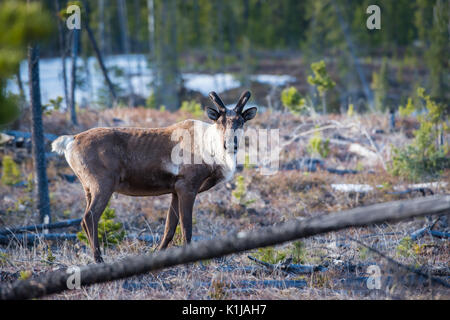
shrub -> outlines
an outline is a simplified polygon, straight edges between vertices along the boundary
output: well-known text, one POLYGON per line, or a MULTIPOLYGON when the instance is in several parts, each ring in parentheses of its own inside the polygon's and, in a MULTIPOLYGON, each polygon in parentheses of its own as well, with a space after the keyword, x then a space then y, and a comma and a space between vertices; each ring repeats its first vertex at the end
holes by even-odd
POLYGON ((349 104, 347 112, 347 116, 349 117, 353 117, 355 114, 356 113, 354 109, 354 105, 353 104, 349 104))
POLYGON ((181 106, 180 109, 182 111, 188 112, 192 114, 193 116, 197 118, 201 118, 203 115, 203 110, 200 103, 198 103, 194 100, 190 100, 192 101, 183 101, 181 106))
POLYGON ((276 264, 285 260, 288 258, 292 259, 291 263, 297 264, 305 262, 305 256, 306 252, 304 243, 300 241, 295 241, 287 246, 286 248, 282 249, 276 249, 275 247, 271 247, 259 248, 255 254, 255 257, 260 260, 272 264, 276 264))
POLYGON ((146 108, 155 109, 156 109, 156 103, 155 94, 153 93, 149 95, 146 101, 146 108))
MULTIPOLYGON (((393 175, 398 176, 402 176, 414 181, 426 178, 434 178, 440 175, 442 170, 450 167, 450 158, 448 157, 449 149, 448 144, 443 144, 443 137, 445 132, 449 132, 449 128, 446 123, 445 118, 445 106, 438 104, 429 97, 425 92, 423 88, 419 88, 417 92, 419 97, 425 102, 426 113, 418 117, 420 125, 419 129, 414 132, 415 139, 411 144, 401 148, 393 148, 393 158, 392 165, 390 169, 393 175)), ((411 114, 415 110, 420 110, 420 106, 414 106, 410 98, 406 107, 401 107, 400 110, 403 115, 411 114)))
POLYGON ((327 111, 326 100, 326 92, 334 88, 336 84, 331 78, 327 72, 325 63, 322 59, 321 61, 311 64, 311 68, 313 72, 313 76, 308 76, 307 80, 309 84, 314 85, 317 89, 322 100, 322 104, 324 113, 328 112, 327 111))
POLYGON ((401 239, 396 249, 399 256, 402 256, 407 258, 410 257, 414 258, 421 253, 421 246, 415 243, 414 242, 411 238, 412 237, 406 237, 401 239))
POLYGON ((240 204, 245 196, 246 190, 245 180, 243 176, 242 175, 238 175, 236 179, 236 188, 232 193, 232 194, 236 199, 240 204))
POLYGON ((415 110, 415 106, 414 106, 412 98, 408 98, 406 106, 399 106, 399 112, 400 116, 406 117, 407 116, 411 115, 415 110))
MULTIPOLYGON (((108 247, 119 243, 125 238, 125 233, 122 223, 114 221, 115 217, 115 209, 109 207, 109 204, 105 209, 99 222, 98 227, 98 232, 100 245, 104 247, 108 247)), ((90 244, 84 230, 77 233, 77 238, 86 244, 90 244)))
POLYGON ((46 115, 51 115, 52 111, 61 109, 61 105, 63 101, 63 97, 59 96, 55 99, 49 99, 49 103, 42 106, 43 113, 46 115))
POLYGON ((374 100, 376 109, 383 112, 387 110, 387 106, 386 104, 387 100, 388 88, 389 84, 388 79, 388 69, 387 60, 388 59, 384 58, 379 72, 373 72, 371 86, 374 92, 374 100))
POLYGON ((263 248, 259 248, 255 254, 256 258, 267 263, 274 264, 276 264, 286 259, 286 252, 283 250, 277 250, 273 247, 267 247, 263 248))
POLYGON ((21 174, 17 164, 16 164, 11 156, 5 155, 3 158, 2 163, 3 173, 2 171, 2 176, 1 180, 3 184, 8 185, 13 185, 19 182, 20 180, 21 174))
POLYGON ((322 136, 321 132, 318 131, 314 133, 313 137, 310 138, 309 143, 307 147, 307 151, 312 155, 321 156, 319 157, 326 158, 328 155, 330 150, 329 147, 329 139, 324 140, 322 136))
POLYGON ((20 273, 20 275, 18 279, 21 280, 25 280, 29 279, 32 275, 32 271, 28 270, 21 270, 20 273))
POLYGON ((284 89, 281 94, 281 100, 283 104, 292 114, 299 115, 305 108, 305 104, 306 102, 304 98, 303 98, 295 87, 290 87, 284 89))
POLYGON ((326 91, 333 88, 336 84, 331 78, 327 72, 325 63, 322 59, 321 61, 314 63, 311 64, 311 68, 313 72, 313 76, 308 76, 307 81, 312 85, 316 86, 321 96, 325 94, 326 91))
POLYGON ((256 201, 255 199, 249 199, 249 197, 247 191, 247 184, 245 180, 244 176, 240 175, 236 177, 236 187, 232 194, 241 206, 246 206, 250 205, 256 201))

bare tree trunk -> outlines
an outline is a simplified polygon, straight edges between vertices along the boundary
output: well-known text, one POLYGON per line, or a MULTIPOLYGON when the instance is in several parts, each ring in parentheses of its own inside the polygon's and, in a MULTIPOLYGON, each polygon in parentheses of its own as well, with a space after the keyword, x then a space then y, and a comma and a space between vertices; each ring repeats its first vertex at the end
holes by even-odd
POLYGON ((324 115, 327 114, 326 96, 326 94, 324 91, 321 95, 322 105, 323 109, 323 113, 324 115))
POLYGON ((24 102, 26 100, 24 86, 23 87, 23 82, 21 77, 21 73, 20 66, 19 64, 19 68, 16 74, 17 82, 19 90, 19 94, 22 100, 23 98, 24 102))
POLYGON ((45 149, 43 128, 42 115, 42 109, 40 91, 39 64, 39 49, 37 45, 33 45, 28 48, 29 81, 30 91, 30 97, 32 113, 32 149, 34 169, 35 179, 35 184, 37 187, 37 207, 40 217, 40 221, 47 224, 51 222, 50 205, 48 189, 48 183, 46 171, 45 149))
POLYGON ((351 38, 349 29, 347 23, 343 17, 339 7, 339 3, 332 1, 333 5, 338 18, 339 23, 343 33, 348 46, 349 50, 351 56, 363 88, 364 93, 366 97, 370 110, 374 111, 374 101, 373 94, 367 82, 363 71, 358 59, 354 45, 351 38))
MULTIPOLYGON (((133 49, 132 47, 132 52, 140 54, 142 53, 142 47, 139 36, 139 29, 141 25, 140 5, 140 1, 138 0, 134 0, 133 5, 134 3, 134 14, 136 21, 135 25, 136 29, 134 30, 135 36, 135 45, 133 49)), ((139 79, 139 86, 138 91, 141 95, 144 91, 144 85, 142 77, 142 70, 141 57, 139 56, 137 63, 137 75, 139 79)))
MULTIPOLYGON (((124 51, 127 56, 130 54, 130 47, 128 33, 128 28, 127 9, 126 4, 124 0, 118 0, 119 21, 121 37, 122 47, 124 51)), ((134 95, 133 88, 131 80, 129 57, 127 57, 128 64, 129 69, 126 73, 127 82, 128 88, 129 100, 128 102, 130 106, 135 106, 134 99, 134 95)))
POLYGON ((75 96, 76 86, 76 76, 77 60, 79 47, 80 29, 73 29, 72 34, 73 38, 72 39, 72 64, 71 77, 70 100, 70 113, 71 121, 73 125, 77 125, 76 104, 75 96))
POLYGON ((93 33, 90 27, 89 22, 89 17, 90 11, 88 2, 85 0, 83 2, 86 12, 86 16, 84 20, 83 18, 85 28, 94 51, 101 70, 113 101, 113 105, 116 103, 117 97, 114 87, 110 79, 102 57, 102 55, 98 47, 93 33))
POLYGON ((99 30, 98 28, 99 34, 98 34, 100 41, 99 50, 101 54, 105 54, 105 46, 106 48, 105 41, 105 5, 104 0, 99 0, 99 5, 98 3, 99 9, 99 30))
POLYGON ((149 40, 149 50, 150 54, 154 55, 155 43, 155 21, 154 23, 155 17, 154 0, 147 0, 148 14, 148 20, 149 40))
POLYGON ((149 67, 151 76, 151 80, 153 89, 153 94, 155 94, 156 88, 156 84, 157 70, 155 50, 156 46, 155 41, 155 17, 154 0, 147 0, 147 4, 148 14, 147 18, 148 22, 149 40, 149 67))
MULTIPOLYGON (((28 107, 25 92, 21 75, 21 69, 20 64, 18 70, 16 73, 17 84, 19 89, 20 105, 20 110, 22 114, 26 114, 25 109, 29 108, 28 107)), ((13 122, 11 126, 12 130, 20 130, 21 124, 23 117, 18 116, 13 122)))
POLYGON ((391 108, 390 107, 389 114, 389 130, 390 132, 394 132, 395 130, 395 109, 391 108))
POLYGON ((163 2, 159 5, 159 15, 158 34, 156 46, 156 62, 157 66, 156 89, 155 95, 157 106, 163 105, 169 110, 173 111, 177 109, 179 105, 178 89, 179 81, 177 46, 176 31, 176 0, 161 1, 163 2))
MULTIPOLYGON (((64 29, 61 21, 58 16, 58 24, 57 22, 58 28, 58 39, 61 59, 62 65, 63 89, 64 91, 64 98, 66 105, 66 110, 68 110, 70 105, 68 91, 67 78, 66 63, 66 53, 64 37, 64 29)), ((55 0, 55 8, 57 15, 61 9, 60 7, 59 0, 55 0)))
POLYGON ((224 15, 224 2, 221 0, 215 1, 217 18, 217 23, 218 41, 217 46, 219 57, 219 72, 222 73, 224 72, 225 64, 225 60, 224 39, 224 23, 223 19, 224 15))
POLYGON ((251 40, 249 34, 249 28, 250 6, 250 0, 244 0, 244 7, 242 19, 243 19, 243 33, 244 35, 242 43, 241 56, 241 84, 246 87, 250 87, 250 74, 252 73, 251 68, 251 40))
MULTIPOLYGON (((430 196, 411 200, 395 201, 367 206, 325 215, 321 215, 299 221, 299 220, 290 221, 278 226, 247 232, 240 232, 239 234, 205 241, 196 242, 183 247, 172 248, 146 255, 125 258, 121 260, 110 264, 104 263, 79 267, 77 275, 81 286, 121 279, 173 266, 202 260, 209 259, 262 247, 271 246, 327 232, 340 230, 352 227, 360 227, 380 223, 398 221, 414 217, 437 214, 444 214, 450 211, 450 195, 430 196)), ((0 286, 0 299, 27 299, 41 297, 45 295, 61 292, 68 289, 68 283, 73 284, 74 272, 55 271, 40 277, 24 280, 19 280, 12 284, 8 283, 0 286)))
POLYGON ((193 31, 196 36, 195 43, 195 45, 199 45, 201 37, 201 30, 199 20, 199 16, 200 16, 199 12, 200 10, 198 0, 193 0, 193 8, 194 12, 193 19, 192 24, 193 22, 193 31))

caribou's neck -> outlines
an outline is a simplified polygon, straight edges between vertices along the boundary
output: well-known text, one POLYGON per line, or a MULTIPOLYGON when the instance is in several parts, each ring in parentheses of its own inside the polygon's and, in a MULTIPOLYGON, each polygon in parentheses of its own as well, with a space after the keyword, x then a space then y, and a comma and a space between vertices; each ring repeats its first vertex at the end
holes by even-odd
POLYGON ((215 165, 219 167, 223 176, 225 181, 229 180, 233 177, 236 167, 236 154, 232 153, 228 153, 223 147, 223 143, 218 142, 222 140, 222 132, 218 129, 216 124, 202 123, 205 124, 204 129, 202 148, 205 162, 208 163, 210 159, 213 159, 215 165))

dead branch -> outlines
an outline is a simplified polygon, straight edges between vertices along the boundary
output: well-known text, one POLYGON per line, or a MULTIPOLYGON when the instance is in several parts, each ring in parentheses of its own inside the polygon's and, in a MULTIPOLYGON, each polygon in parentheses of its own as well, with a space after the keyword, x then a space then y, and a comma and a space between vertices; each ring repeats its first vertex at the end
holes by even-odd
POLYGON ((444 239, 445 237, 445 239, 449 239, 450 237, 450 233, 446 232, 444 232, 433 230, 429 230, 430 235, 432 235, 432 236, 444 239))
POLYGON ((351 237, 349 237, 349 239, 365 247, 371 251, 379 255, 385 259, 390 263, 395 265, 403 269, 416 274, 419 276, 429 280, 435 283, 437 283, 447 288, 450 288, 450 284, 445 281, 438 278, 436 278, 426 273, 419 269, 405 265, 399 262, 388 256, 376 249, 358 240, 351 237))
POLYGON ((258 264, 263 266, 267 268, 272 271, 279 269, 279 266, 268 263, 258 259, 250 255, 246 256, 251 260, 257 263, 258 264))
MULTIPOLYGON (((441 195, 408 200, 389 202, 367 206, 325 215, 319 215, 308 219, 291 221, 278 226, 245 232, 241 232, 235 235, 211 240, 196 242, 186 246, 157 252, 151 254, 125 258, 120 261, 84 266, 79 269, 80 284, 83 286, 125 278, 169 267, 222 256, 254 249, 283 243, 314 235, 343 229, 351 227, 360 227, 380 223, 397 221, 419 216, 438 214, 442 214, 450 211, 450 195, 441 195)), ((72 279, 74 275, 61 270, 48 273, 38 278, 18 281, 11 284, 4 284, 0 286, 0 299, 29 299, 60 292, 68 289, 68 279, 72 279)))
POLYGON ((76 234, 65 233, 59 234, 60 233, 37 234, 31 234, 26 233, 22 234, 13 234, 6 236, 4 235, 0 235, 0 244, 4 244, 7 245, 14 241, 25 244, 30 245, 34 244, 36 242, 43 240, 49 241, 53 241, 76 240, 77 238, 76 234))
MULTIPOLYGON (((225 281, 221 283, 224 287, 224 289, 242 289, 246 290, 262 288, 275 288, 279 289, 292 288, 303 288, 307 286, 307 282, 304 280, 241 280, 239 281, 225 281)), ((126 281, 121 287, 130 291, 146 289, 156 289, 169 288, 172 286, 170 283, 150 282, 145 283, 137 282, 132 282, 126 281)), ((210 288, 214 282, 206 282, 197 282, 194 284, 198 287, 210 288)))
POLYGON ((294 264, 282 262, 278 264, 271 264, 258 259, 250 255, 246 256, 251 260, 273 271, 278 270, 296 274, 309 274, 318 271, 325 271, 328 269, 324 267, 319 265, 315 266, 316 265, 306 265, 294 264))
POLYGON ((412 241, 414 241, 420 238, 425 235, 429 228, 429 226, 427 226, 413 232, 410 237, 412 241))
POLYGON ((48 230, 53 229, 66 228, 72 226, 80 226, 81 220, 82 219, 69 219, 71 220, 66 220, 48 224, 39 224, 27 226, 23 226, 10 228, 6 228, 0 229, 0 235, 15 234, 32 231, 30 232, 37 231, 48 230))
MULTIPOLYGON (((14 139, 22 138, 25 139, 31 139, 31 132, 27 132, 12 130, 5 130, 4 133, 10 136, 14 137, 14 139)), ((55 140, 58 136, 54 134, 45 133, 44 136, 44 138, 50 141, 51 141, 55 140)))
MULTIPOLYGON (((42 241, 77 241, 77 235, 73 233, 51 233, 45 234, 41 233, 35 234, 25 233, 20 234, 16 234, 0 235, 0 245, 8 245, 12 242, 17 242, 21 244, 29 245, 33 245, 37 242, 42 241)), ((137 240, 145 242, 150 245, 156 243, 161 240, 159 236, 130 236, 125 236, 125 239, 130 240, 137 240)))

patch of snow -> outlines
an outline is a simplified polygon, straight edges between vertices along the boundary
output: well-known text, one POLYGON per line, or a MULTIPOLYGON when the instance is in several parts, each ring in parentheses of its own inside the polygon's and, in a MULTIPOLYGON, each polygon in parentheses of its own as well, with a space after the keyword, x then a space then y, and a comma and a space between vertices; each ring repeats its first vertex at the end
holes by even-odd
POLYGON ((295 81, 296 79, 295 77, 287 75, 279 75, 263 74, 259 74, 257 75, 253 75, 249 78, 253 81, 257 82, 274 86, 282 86, 295 81))
MULTIPOLYGON (((146 56, 141 54, 132 54, 128 55, 121 55, 107 56, 104 60, 106 67, 118 67, 130 76, 133 92, 145 98, 149 96, 152 90, 149 84, 152 82, 153 78, 146 56)), ((64 93, 62 77, 62 63, 60 58, 44 58, 39 60, 41 97, 43 104, 48 104, 50 99, 54 99, 59 96, 64 98, 64 93)), ((212 75, 206 74, 185 73, 181 75, 184 80, 186 88, 198 91, 207 96, 210 91, 222 92, 228 90, 239 87, 240 83, 232 74, 222 73, 212 75)), ((89 57, 86 63, 81 58, 77 59, 77 67, 83 67, 87 65, 90 76, 90 80, 85 79, 85 86, 76 88, 76 100, 78 104, 82 104, 88 101, 95 102, 100 89, 103 87, 104 79, 95 57, 89 57)), ((251 80, 271 85, 280 86, 284 85, 290 82, 295 81, 294 77, 287 75, 281 75, 260 74, 250 76, 251 80)), ((115 76, 114 72, 109 72, 109 76, 114 84, 120 85, 124 92, 128 92, 128 86, 124 78, 119 78, 115 76)), ((25 59, 20 66, 20 72, 22 80, 25 85, 28 81, 28 64, 25 59)), ((12 80, 8 82, 7 90, 15 94, 19 93, 17 82, 12 80)), ((68 79, 68 87, 70 84, 71 58, 66 58, 65 62, 68 79)), ((83 69, 83 72, 78 71, 77 73, 80 78, 86 78, 86 73, 83 69)), ((29 89, 24 91, 28 98, 29 89)))
POLYGON ((218 73, 213 75, 205 74, 200 74, 188 73, 183 75, 184 83, 186 88, 200 92, 206 96, 212 91, 221 92, 231 89, 236 88, 240 86, 240 82, 235 79, 231 74, 218 73))

